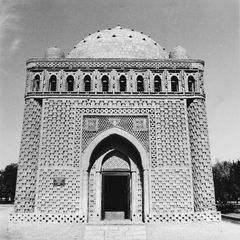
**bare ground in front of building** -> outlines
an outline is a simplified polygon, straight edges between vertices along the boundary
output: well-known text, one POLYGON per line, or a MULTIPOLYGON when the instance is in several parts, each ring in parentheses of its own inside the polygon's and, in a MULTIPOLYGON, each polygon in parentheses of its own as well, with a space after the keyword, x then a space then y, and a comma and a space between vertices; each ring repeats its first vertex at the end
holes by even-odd
POLYGON ((0 204, 0 240, 3 240, 8 239, 6 240, 10 239, 8 237, 8 216, 11 211, 13 211, 13 205, 11 204, 0 204))
MULTIPOLYGON (((147 233, 148 239, 154 239, 158 240, 162 239, 167 240, 210 240, 238 240, 240 235, 240 224, 227 221, 222 221, 221 223, 205 224, 199 223, 201 224, 166 224, 158 225, 157 231, 154 225, 148 225, 147 229, 147 233)), ((40 240, 50 239, 52 240, 67 239, 70 240, 69 236, 66 238, 60 232, 64 233, 63 229, 59 229, 59 225, 57 224, 51 226, 52 234, 47 234, 41 231, 46 229, 42 227, 36 227, 35 232, 31 228, 32 225, 28 223, 25 227, 29 232, 28 234, 18 235, 18 232, 20 228, 16 225, 12 225, 10 233, 9 231, 8 222, 8 216, 11 211, 13 211, 13 205, 0 205, 0 240, 40 240), (16 227, 16 231, 14 231, 14 227, 16 227), (37 235, 36 231, 40 231, 37 235)), ((66 224, 66 232, 69 234, 69 232, 72 233, 72 240, 81 240, 82 238, 77 233, 76 228, 79 228, 79 225, 66 224)), ((104 235, 94 235, 95 228, 93 226, 93 233, 92 235, 94 240, 99 239, 105 240, 104 235)), ((120 239, 119 236, 119 231, 116 231, 117 234, 112 234, 111 240, 120 239)), ((125 239, 139 239, 134 237, 128 238, 125 239)))

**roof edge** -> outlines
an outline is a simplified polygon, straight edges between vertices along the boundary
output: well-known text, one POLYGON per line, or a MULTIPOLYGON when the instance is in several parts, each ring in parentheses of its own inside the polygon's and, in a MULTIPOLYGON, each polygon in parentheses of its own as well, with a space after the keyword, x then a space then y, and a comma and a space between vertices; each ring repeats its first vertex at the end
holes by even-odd
POLYGON ((150 59, 130 58, 66 58, 58 59, 40 58, 31 58, 26 60, 26 64, 33 62, 80 62, 78 61, 85 62, 110 62, 108 61, 117 62, 121 61, 128 62, 146 62, 144 61, 153 62, 180 62, 199 63, 205 65, 205 61, 201 59, 150 59))

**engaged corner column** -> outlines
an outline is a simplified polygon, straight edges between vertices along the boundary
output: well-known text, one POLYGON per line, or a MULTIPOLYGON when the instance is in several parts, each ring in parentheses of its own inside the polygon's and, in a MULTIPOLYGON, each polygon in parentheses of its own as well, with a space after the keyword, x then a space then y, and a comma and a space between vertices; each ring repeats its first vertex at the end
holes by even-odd
POLYGON ((101 220, 101 192, 102 180, 101 173, 100 171, 96 171, 96 215, 95 213, 96 220, 101 220))
POLYGON ((143 171, 143 175, 144 189, 143 188, 144 192, 144 219, 146 219, 148 214, 149 214, 149 171, 148 169, 144 169, 143 171))
POLYGON ((131 210, 132 212, 132 219, 133 221, 136 220, 137 212, 136 213, 137 197, 137 189, 136 185, 137 187, 136 178, 136 171, 134 171, 136 170, 132 171, 131 176, 132 174, 131 178, 132 176, 132 192, 131 190, 132 196, 131 210))
POLYGON ((84 216, 87 221, 88 217, 88 172, 87 170, 83 170, 82 172, 83 176, 82 185, 82 207, 81 211, 83 216, 84 216))

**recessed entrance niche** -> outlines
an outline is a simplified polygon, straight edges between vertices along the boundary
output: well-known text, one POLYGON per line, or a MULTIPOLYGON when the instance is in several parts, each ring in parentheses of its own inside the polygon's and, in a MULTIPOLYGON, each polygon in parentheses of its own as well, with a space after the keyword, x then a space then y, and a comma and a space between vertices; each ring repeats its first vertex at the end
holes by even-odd
POLYGON ((129 219, 130 213, 130 168, 129 161, 126 156, 117 151, 113 151, 106 155, 105 160, 102 167, 102 219, 110 220, 121 219, 129 219))
POLYGON ((116 134, 112 134, 100 142, 94 149, 90 160, 89 175, 89 191, 88 200, 89 212, 88 216, 90 221, 101 220, 123 220, 142 221, 143 217, 143 181, 141 159, 140 155, 135 146, 126 139, 116 134))

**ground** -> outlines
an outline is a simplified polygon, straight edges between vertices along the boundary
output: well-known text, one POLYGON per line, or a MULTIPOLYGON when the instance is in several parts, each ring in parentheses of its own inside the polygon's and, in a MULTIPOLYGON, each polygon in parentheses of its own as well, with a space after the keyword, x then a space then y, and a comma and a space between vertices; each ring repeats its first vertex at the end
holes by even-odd
MULTIPOLYGON (((231 222, 231 220, 224 221, 224 219, 221 223, 209 224, 178 224, 174 225, 164 224, 156 231, 151 231, 151 226, 147 229, 148 233, 149 239, 165 239, 163 240, 173 239, 172 236, 175 236, 175 239, 182 240, 196 240, 200 239, 209 240, 238 240, 240 235, 240 222, 231 222), (169 237, 169 232, 171 232, 171 237, 169 237)), ((0 205, 0 240, 25 240, 24 238, 14 235, 10 234, 8 231, 8 216, 11 211, 13 211, 13 205, 0 205)), ((55 231, 55 237, 51 236, 51 240, 59 240, 59 232, 55 231)), ((42 234, 40 239, 44 240, 49 238, 44 233, 40 233, 42 234)), ((74 237, 73 239, 82 239, 78 237, 74 237)), ((233 215, 240 218, 240 215, 233 215)), ((64 236, 61 236, 61 239, 64 239, 64 236)), ((35 240, 34 238, 30 238, 31 240, 35 240)), ((55 230, 56 230, 57 225, 55 225, 55 230)), ((97 239, 95 235, 94 239, 97 239)), ((72 233, 74 234, 74 230, 72 233)))

